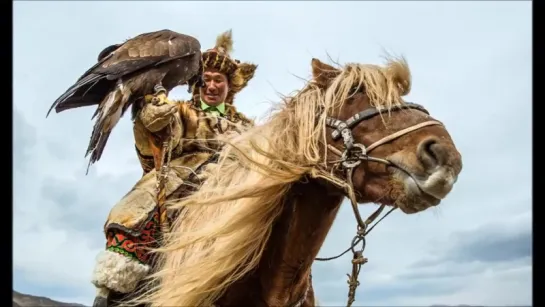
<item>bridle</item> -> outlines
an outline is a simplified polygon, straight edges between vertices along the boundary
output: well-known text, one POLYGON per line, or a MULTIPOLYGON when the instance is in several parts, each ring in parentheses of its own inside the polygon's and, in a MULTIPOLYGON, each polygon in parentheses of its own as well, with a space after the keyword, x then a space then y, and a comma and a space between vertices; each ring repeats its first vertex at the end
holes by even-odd
MULTIPOLYGON (((353 173, 356 167, 360 165, 363 160, 382 163, 388 166, 398 167, 388 160, 371 156, 368 154, 373 150, 398 138, 424 127, 434 125, 444 125, 440 122, 435 120, 426 121, 408 127, 382 138, 368 146, 356 142, 353 136, 352 131, 356 126, 363 122, 381 114, 386 111, 371 107, 351 116, 348 120, 344 121, 331 117, 326 117, 326 127, 333 129, 331 136, 334 142, 342 138, 344 150, 340 150, 328 143, 328 149, 340 157, 340 160, 335 161, 339 169, 345 172, 346 180, 344 187, 345 195, 350 199, 353 212, 357 222, 357 232, 352 241, 350 247, 340 254, 336 256, 327 258, 314 258, 318 261, 327 261, 339 258, 351 250, 353 254, 352 265, 352 274, 348 274, 348 283, 349 287, 347 307, 350 307, 355 300, 355 293, 357 286, 359 286, 358 276, 362 265, 366 263, 369 259, 363 257, 363 252, 366 246, 365 236, 383 219, 398 207, 394 207, 368 229, 369 225, 380 215, 386 205, 382 205, 364 221, 359 211, 353 184, 353 173), (361 248, 358 250, 354 249, 361 241, 361 248)), ((406 109, 412 109, 420 111, 429 115, 429 113, 423 106, 413 103, 408 102, 391 107, 388 112, 398 111, 406 109)))

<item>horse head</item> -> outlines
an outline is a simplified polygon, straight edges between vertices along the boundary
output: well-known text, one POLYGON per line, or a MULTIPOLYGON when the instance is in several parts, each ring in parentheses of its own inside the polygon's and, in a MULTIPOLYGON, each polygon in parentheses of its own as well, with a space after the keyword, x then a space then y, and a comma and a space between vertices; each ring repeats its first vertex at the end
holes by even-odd
POLYGON ((358 202, 363 203, 371 202, 398 206, 405 214, 415 213, 440 204, 452 189, 462 168, 461 156, 444 125, 430 116, 427 110, 422 106, 404 101, 402 97, 409 93, 411 86, 411 76, 407 64, 403 59, 391 61, 384 67, 374 65, 348 64, 342 69, 337 69, 314 58, 311 64, 314 83, 322 89, 325 99, 339 100, 330 104, 325 124, 327 129, 326 135, 328 147, 333 154, 329 161, 341 158, 340 169, 353 169, 352 177, 353 185, 358 202))

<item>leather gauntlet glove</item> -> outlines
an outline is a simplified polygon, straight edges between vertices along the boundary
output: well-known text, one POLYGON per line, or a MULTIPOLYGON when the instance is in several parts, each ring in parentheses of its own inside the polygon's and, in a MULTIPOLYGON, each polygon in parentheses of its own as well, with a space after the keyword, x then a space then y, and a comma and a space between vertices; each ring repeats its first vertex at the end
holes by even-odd
POLYGON ((165 127, 172 121, 174 116, 178 110, 178 104, 173 102, 169 101, 165 94, 162 93, 157 95, 145 95, 145 103, 140 113, 140 118, 142 122, 147 129, 153 133, 157 132, 165 127))

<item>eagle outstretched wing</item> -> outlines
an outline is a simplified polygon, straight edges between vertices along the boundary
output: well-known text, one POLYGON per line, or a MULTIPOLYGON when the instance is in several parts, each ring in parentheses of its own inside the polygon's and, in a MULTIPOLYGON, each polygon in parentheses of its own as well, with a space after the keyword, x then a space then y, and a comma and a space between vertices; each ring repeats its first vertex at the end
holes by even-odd
POLYGON ((120 44, 114 44, 103 49, 98 56, 97 63, 90 68, 52 104, 47 114, 54 108, 57 113, 70 109, 94 105, 98 105, 93 117, 97 117, 87 151, 86 156, 91 154, 89 165, 99 160, 110 133, 129 106, 133 105, 135 101, 141 99, 144 95, 152 93, 154 86, 161 85, 169 91, 176 86, 186 84, 191 85, 199 80, 202 73, 201 45, 196 38, 169 30, 163 30, 139 35, 120 44))

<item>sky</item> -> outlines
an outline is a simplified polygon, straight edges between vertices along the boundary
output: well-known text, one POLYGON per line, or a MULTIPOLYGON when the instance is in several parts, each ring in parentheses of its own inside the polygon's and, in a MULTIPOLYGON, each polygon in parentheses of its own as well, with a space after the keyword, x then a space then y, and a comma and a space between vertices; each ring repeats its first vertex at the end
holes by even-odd
MULTIPOLYGON (((464 168, 450 195, 439 206, 414 215, 395 211, 379 225, 367 239, 366 257, 370 260, 362 269, 355 306, 429 305, 437 304, 530 305, 532 300, 531 121, 531 2, 520 1, 396 2, 170 2, 16 1, 14 10, 14 290, 64 301, 91 305, 95 290, 90 281, 95 257, 104 247, 102 227, 109 210, 139 179, 141 171, 134 149, 130 118, 126 115, 111 135, 102 158, 85 174, 87 162, 84 155, 91 132, 94 107, 73 110, 45 117, 48 108, 84 71, 95 63, 98 53, 105 47, 145 32, 168 29, 196 36, 204 49, 212 48, 217 35, 228 29, 233 29, 235 58, 259 64, 255 77, 235 101, 239 110, 259 120, 270 107, 270 102, 304 86, 298 77, 309 78, 312 56, 328 62, 328 56, 341 63, 353 62, 382 64, 385 51, 406 57, 412 71, 413 87, 407 99, 425 106, 434 117, 444 122, 463 157, 464 168)), ((351 269, 348 255, 337 260, 313 265, 315 293, 322 307, 345 305, 347 293, 346 275, 351 269)), ((348 247, 356 225, 349 206, 345 203, 319 254, 323 257, 334 255, 348 247)), ((186 88, 178 88, 170 93, 170 98, 188 98, 186 88)), ((362 205, 362 214, 370 214, 377 205, 362 205)))

